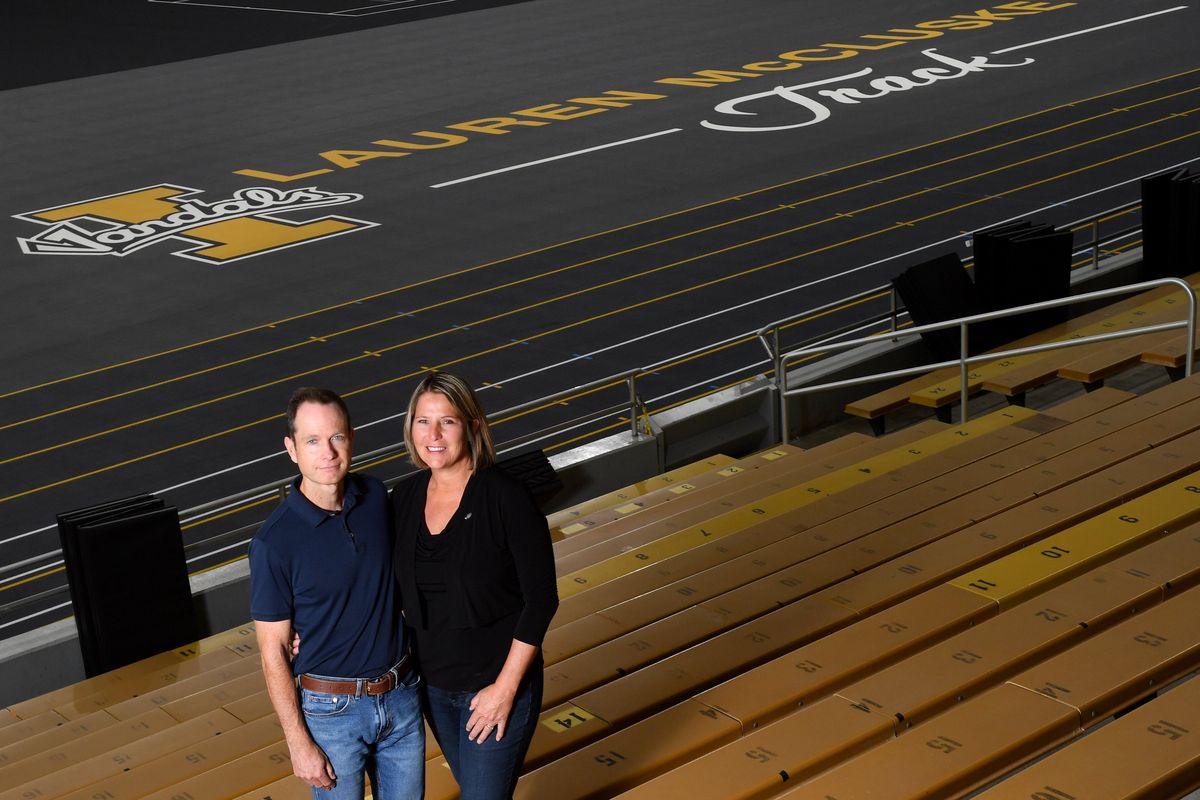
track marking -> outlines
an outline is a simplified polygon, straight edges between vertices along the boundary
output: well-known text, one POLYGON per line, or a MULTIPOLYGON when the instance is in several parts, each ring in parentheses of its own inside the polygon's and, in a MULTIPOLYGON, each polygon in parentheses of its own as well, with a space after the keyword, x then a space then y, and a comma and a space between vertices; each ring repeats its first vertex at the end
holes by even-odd
POLYGON ((201 347, 254 332, 265 330, 441 281, 571 245, 738 200, 750 196, 912 153, 1063 109, 1195 73, 1200 69, 1191 69, 1050 107, 947 137, 820 172, 743 192, 739 194, 548 245, 380 292, 187 344, 2 393, 1 399, 201 347))
POLYGON ((1074 37, 1101 30, 1181 10, 1188 9, 1186 5, 1175 7, 1130 18, 1074 32, 994 51, 990 54, 998 55, 1074 37))
POLYGON ((538 165, 624 145, 679 132, 682 128, 674 128, 627 139, 570 152, 537 160, 485 172, 432 185, 431 188, 437 189, 538 165))
MULTIPOLYGON (((1200 87, 1192 87, 1118 109, 1114 109, 983 148, 821 194, 685 232, 564 266, 488 288, 318 336, 313 336, 273 349, 80 403, 1 425, 0 431, 17 427, 211 373, 226 367, 239 365, 311 344, 315 341, 325 342, 337 337, 489 294, 498 291, 656 246, 772 214, 918 173, 1038 138, 1121 113, 1197 91, 1200 87)), ((835 215, 839 217, 852 217, 857 211, 835 215)), ((758 239, 743 244, 755 244, 758 239)))
MULTIPOLYGON (((904 227, 900 222, 883 228, 730 274, 663 295, 599 314, 527 337, 520 342, 529 342, 642 307, 883 234, 904 227)), ((1198 130, 1020 186, 1001 191, 909 220, 908 223, 923 221, 1021 191, 1199 135, 1198 130)), ((282 415, 275 414, 270 416, 102 467, 0 498, 2 503, 200 443, 277 419, 282 415)), ((139 421, 2 460, 0 464, 10 463, 191 410, 317 372, 318 368, 234 392, 223 398, 216 398, 139 421)), ((736 248, 723 249, 653 268, 638 275, 628 276, 554 298, 543 300, 521 309, 513 309, 470 323, 473 327, 530 309, 556 302, 731 250, 736 248)), ((952 185, 1026 164, 1052 155, 1177 118, 1177 113, 1023 160, 946 183, 952 185)), ((433 367, 441 369, 515 346, 516 342, 511 342, 456 358, 433 367)), ((390 378, 343 394, 348 397, 381 388, 414 377, 424 370, 390 378)), ((814 227, 834 218, 815 221, 755 240, 762 241, 814 227)), ((867 207, 875 208, 922 194, 937 191, 939 187, 930 187, 867 207)), ((378 350, 386 352, 442 335, 436 332, 378 350)), ((360 355, 324 367, 342 366, 365 357, 360 355)), ((459 330, 452 327, 441 333, 459 330)))

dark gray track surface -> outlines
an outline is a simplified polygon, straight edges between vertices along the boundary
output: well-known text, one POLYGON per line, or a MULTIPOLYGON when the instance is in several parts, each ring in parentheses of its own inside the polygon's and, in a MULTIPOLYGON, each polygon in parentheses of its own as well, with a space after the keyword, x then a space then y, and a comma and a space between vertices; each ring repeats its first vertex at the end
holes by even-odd
MULTIPOLYGON (((1087 2, 829 61, 706 87, 655 83, 701 70, 734 70, 826 43, 884 45, 870 36, 1001 5, 944 1, 915 3, 673 0, 595 3, 539 1, 0 93, 0 267, 4 274, 6 335, 0 353, 0 477, 0 563, 31 562, 0 577, 0 605, 62 586, 53 531, 53 513, 121 495, 172 488, 167 497, 185 508, 287 475, 292 467, 281 455, 222 472, 280 450, 281 406, 297 384, 325 384, 348 394, 359 425, 397 414, 422 368, 445 365, 483 386, 489 408, 502 408, 759 327, 782 316, 880 284, 914 260, 964 246, 968 232, 1021 215, 1058 225, 1137 198, 1136 177, 1198 158, 1198 11, 1192 7, 998 55, 990 53, 1174 7, 1141 0, 1087 2), (254 186, 358 194, 359 201, 279 216, 294 223, 336 214, 375 226, 224 264, 176 256, 198 244, 171 239, 126 255, 28 255, 16 243, 48 228, 18 215, 165 184, 197 190, 208 203, 254 186), (733 98, 871 69, 871 75, 829 84, 862 87, 871 79, 938 65, 925 48, 963 60, 976 56, 1024 66, 989 69, 854 105, 830 104, 828 121, 784 131, 737 133, 704 128, 701 120, 785 126, 812 116, 776 97, 758 101, 759 116, 731 117, 713 109, 733 98), (466 143, 338 168, 317 154, 333 150, 387 151, 377 140, 423 141, 412 134, 613 91, 663 94, 591 115, 493 134, 465 131, 466 143), (435 184, 677 128, 676 132, 437 189, 435 184), (235 174, 236 169, 289 174, 328 168, 326 173, 287 183, 235 174)), ((749 344, 643 381, 643 394, 659 409, 761 370, 762 348, 749 344)), ((393 421, 361 430, 360 452, 400 439, 393 421)), ((60 592, 13 610, 1 625, 67 599, 60 592)), ((794 332, 800 338, 848 321, 861 307, 794 332)), ((0 628, 2 637, 67 613, 60 610, 0 628)), ((237 556, 236 549, 192 564, 195 569, 237 556)), ((403 469, 396 461, 377 470, 384 477, 403 469)))

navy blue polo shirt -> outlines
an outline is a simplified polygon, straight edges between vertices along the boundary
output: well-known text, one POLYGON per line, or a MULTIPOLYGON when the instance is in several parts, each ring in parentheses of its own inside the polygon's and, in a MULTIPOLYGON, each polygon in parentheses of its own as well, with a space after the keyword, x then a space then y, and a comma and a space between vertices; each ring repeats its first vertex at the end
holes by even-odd
POLYGON ((301 637, 300 651, 292 666, 294 674, 308 673, 330 677, 373 678, 389 670, 403 654, 403 630, 393 569, 394 538, 386 489, 378 479, 352 473, 347 476, 342 511, 332 514, 312 504, 299 490, 300 478, 294 481, 291 492, 259 529, 250 543, 251 593, 251 618, 261 621, 290 621, 301 637))

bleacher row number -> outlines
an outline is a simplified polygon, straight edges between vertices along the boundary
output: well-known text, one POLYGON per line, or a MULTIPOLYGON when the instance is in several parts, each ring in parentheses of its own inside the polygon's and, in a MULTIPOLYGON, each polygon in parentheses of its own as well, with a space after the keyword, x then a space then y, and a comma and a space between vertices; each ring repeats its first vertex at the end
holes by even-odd
POLYGON ((624 755, 616 751, 607 751, 609 752, 599 754, 594 757, 594 761, 602 765, 610 767, 617 765, 619 762, 627 760, 624 755))
POLYGON ((1134 641, 1151 647, 1159 647, 1167 642, 1167 638, 1149 631, 1145 631, 1133 637, 1134 641))
POLYGON ((1045 786, 1042 790, 1036 791, 1030 794, 1030 800, 1079 800, 1077 796, 1051 786, 1045 786))
POLYGON ((765 764, 778 757, 777 753, 762 747, 756 747, 744 752, 745 757, 756 762, 765 764))
POLYGON ((1179 725, 1163 720, 1159 721, 1147 727, 1147 731, 1153 735, 1166 737, 1171 741, 1175 741, 1192 732, 1191 731, 1179 725))
POLYGON ((581 709, 574 707, 571 711, 542 721, 543 725, 556 732, 564 732, 594 719, 592 715, 581 709))
POLYGON ((953 754, 957 750, 962 748, 962 743, 945 736, 939 736, 926 742, 926 746, 947 755, 953 754))

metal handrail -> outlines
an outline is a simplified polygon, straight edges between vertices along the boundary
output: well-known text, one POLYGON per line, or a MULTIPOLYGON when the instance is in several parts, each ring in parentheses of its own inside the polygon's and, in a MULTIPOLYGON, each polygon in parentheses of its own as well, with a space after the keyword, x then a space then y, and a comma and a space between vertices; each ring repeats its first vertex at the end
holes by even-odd
MULTIPOLYGON (((773 384, 778 394, 777 420, 786 439, 786 404, 783 400, 784 383, 781 377, 785 371, 779 338, 782 329, 803 318, 887 292, 890 296, 890 314, 869 319, 890 319, 889 338, 893 341, 900 339, 895 334, 900 313, 900 299, 893 284, 885 284, 775 321, 759 329, 755 334, 765 348, 773 366, 773 384)), ((1056 227, 1057 231, 1074 231, 1090 227, 1092 234, 1091 240, 1085 247, 1073 250, 1071 254, 1091 250, 1092 269, 1098 269, 1101 246, 1140 230, 1140 226, 1132 226, 1100 237, 1099 225, 1104 219, 1116 216, 1141 206, 1140 199, 1115 206, 1093 215, 1075 220, 1056 227)), ((820 341, 823 346, 828 340, 827 336, 807 340, 806 345, 820 341)), ((834 348, 820 347, 823 352, 834 348)))
POLYGON ((960 400, 962 404, 960 422, 968 421, 968 366, 973 363, 994 360, 1070 347, 1093 342, 1106 341, 1154 332, 1186 328, 1185 375, 1190 377, 1194 368, 1194 348, 1197 311, 1196 294, 1191 285, 1179 278, 1164 278, 1030 304, 884 333, 847 341, 790 351, 781 357, 782 369, 778 375, 781 428, 781 438, 786 441, 788 429, 787 397, 867 383, 889 378, 902 377, 956 365, 960 367, 960 400), (1189 299, 1186 320, 1135 327, 1118 332, 1092 335, 972 356, 968 355, 968 328, 970 324, 1097 299, 1138 292, 1166 285, 1181 287, 1189 299), (788 361, 819 351, 843 350, 870 344, 885 338, 908 337, 931 331, 955 328, 960 329, 960 355, 959 359, 790 389, 787 384, 786 365, 788 361))

